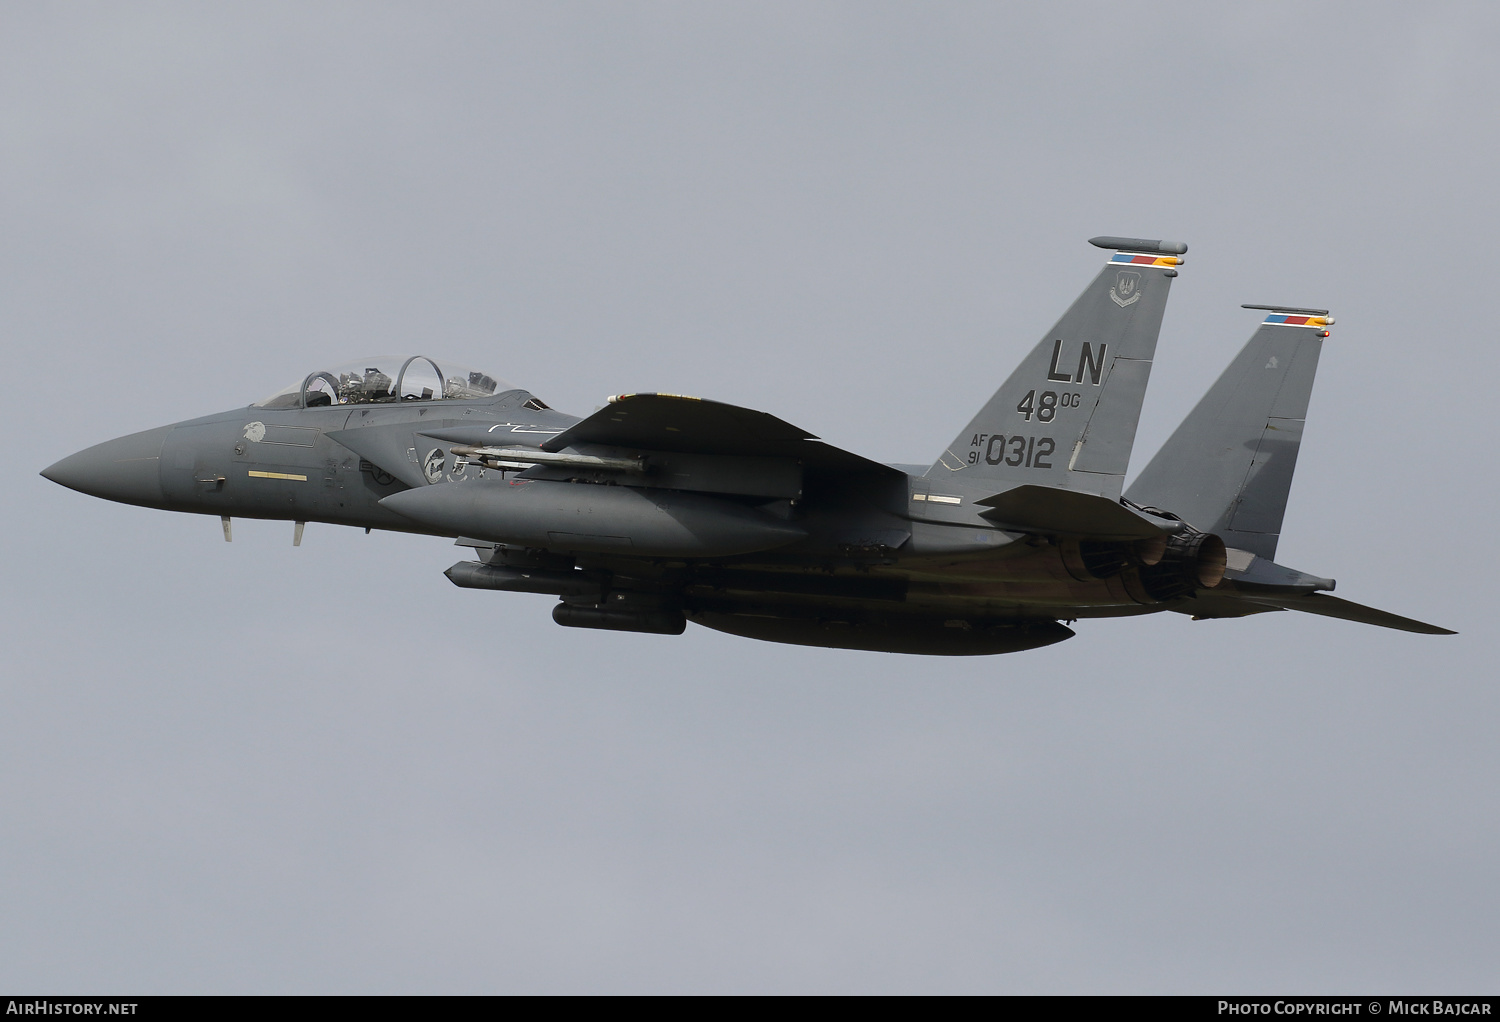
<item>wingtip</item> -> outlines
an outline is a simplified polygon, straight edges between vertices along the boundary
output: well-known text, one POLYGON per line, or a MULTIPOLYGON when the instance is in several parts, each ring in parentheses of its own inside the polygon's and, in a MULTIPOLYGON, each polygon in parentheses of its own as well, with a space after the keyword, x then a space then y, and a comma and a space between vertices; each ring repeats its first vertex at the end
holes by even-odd
POLYGON ((1418 634, 1439 635, 1455 635, 1460 633, 1453 630, 1412 619, 1401 619, 1406 623, 1402 626, 1390 625, 1384 625, 1384 627, 1398 627, 1402 630, 1418 634))

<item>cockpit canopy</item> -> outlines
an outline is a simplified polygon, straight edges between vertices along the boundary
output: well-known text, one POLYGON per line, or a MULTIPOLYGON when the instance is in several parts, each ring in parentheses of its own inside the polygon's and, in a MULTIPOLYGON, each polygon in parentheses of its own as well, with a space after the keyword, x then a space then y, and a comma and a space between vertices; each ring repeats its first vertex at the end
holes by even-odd
POLYGON ((446 361, 441 362, 425 356, 376 356, 313 373, 252 406, 263 408, 296 408, 409 401, 476 400, 515 389, 512 385, 489 375, 446 361))

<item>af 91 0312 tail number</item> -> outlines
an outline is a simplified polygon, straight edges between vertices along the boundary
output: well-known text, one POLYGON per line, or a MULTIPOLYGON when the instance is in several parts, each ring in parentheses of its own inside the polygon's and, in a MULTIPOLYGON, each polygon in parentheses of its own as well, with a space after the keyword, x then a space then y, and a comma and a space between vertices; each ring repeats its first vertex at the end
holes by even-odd
POLYGON ((995 434, 974 434, 967 458, 968 464, 979 464, 981 460, 990 466, 1003 464, 1013 467, 1048 469, 1054 467, 1050 459, 1055 454, 1056 446, 1054 438, 995 434))

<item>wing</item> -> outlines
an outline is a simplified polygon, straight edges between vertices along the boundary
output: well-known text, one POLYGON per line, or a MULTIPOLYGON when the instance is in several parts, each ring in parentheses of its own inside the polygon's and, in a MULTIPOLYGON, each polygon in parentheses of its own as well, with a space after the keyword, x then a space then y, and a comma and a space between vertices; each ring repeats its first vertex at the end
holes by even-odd
POLYGON ((642 393, 610 397, 608 405, 541 444, 544 451, 554 452, 587 444, 692 454, 795 458, 807 469, 832 474, 852 474, 904 478, 904 473, 825 443, 804 430, 767 413, 703 399, 667 394, 642 393))

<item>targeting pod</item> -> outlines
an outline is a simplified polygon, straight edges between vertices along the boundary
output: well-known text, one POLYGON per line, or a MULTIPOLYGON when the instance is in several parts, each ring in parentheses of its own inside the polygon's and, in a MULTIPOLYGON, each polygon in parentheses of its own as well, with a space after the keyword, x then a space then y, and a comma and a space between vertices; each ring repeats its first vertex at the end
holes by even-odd
POLYGON ((448 569, 444 574, 457 586, 463 588, 532 593, 568 597, 602 599, 604 581, 598 576, 574 569, 560 571, 487 564, 473 561, 461 561, 448 569))

